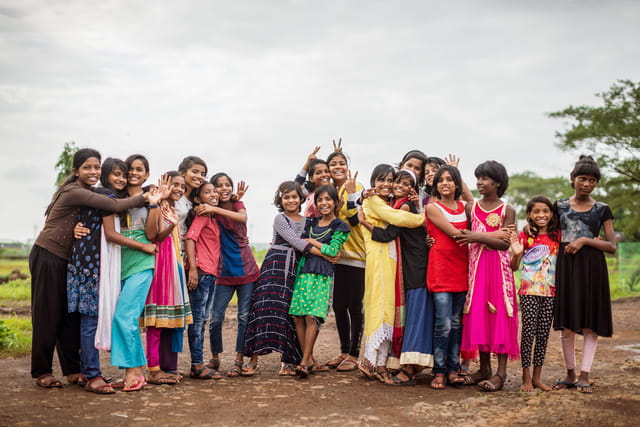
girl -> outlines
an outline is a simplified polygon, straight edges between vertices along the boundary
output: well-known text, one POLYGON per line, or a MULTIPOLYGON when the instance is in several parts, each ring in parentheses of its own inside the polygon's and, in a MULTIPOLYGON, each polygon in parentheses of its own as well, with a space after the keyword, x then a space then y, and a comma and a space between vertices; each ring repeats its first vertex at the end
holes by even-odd
POLYGON ((148 382, 155 384, 174 384, 182 380, 177 372, 178 360, 178 353, 182 351, 183 335, 184 328, 193 322, 191 310, 185 288, 184 268, 180 251, 180 239, 178 231, 178 218, 172 206, 185 195, 185 179, 177 171, 171 171, 162 176, 162 182, 169 186, 169 196, 161 205, 160 209, 151 210, 147 221, 149 233, 158 246, 158 254, 156 255, 154 275, 143 312, 142 322, 146 329, 148 382))
MULTIPOLYGON (((335 265, 335 271, 333 293, 333 306, 340 343, 340 353, 326 364, 331 368, 335 368, 339 371, 351 371, 357 368, 363 322, 362 300, 364 293, 365 250, 363 233, 357 219, 357 209, 354 203, 341 203, 338 217, 348 224, 350 231, 348 240, 344 244, 340 252, 339 260, 335 265)), ((353 178, 348 168, 348 161, 340 146, 340 141, 334 148, 341 151, 334 151, 327 159, 330 174, 340 199, 347 201, 349 193, 360 193, 364 189, 362 185, 356 182, 357 172, 353 178)))
POLYGON ((541 372, 544 361, 549 334, 553 317, 553 310, 555 291, 555 269, 557 256, 560 245, 557 219, 553 213, 553 206, 547 197, 537 196, 529 201, 526 207, 526 214, 531 236, 522 231, 515 239, 515 233, 512 234, 511 257, 511 267, 515 272, 519 267, 521 259, 523 263, 520 288, 518 292, 522 314, 522 326, 520 348, 523 373, 520 391, 531 392, 536 386, 544 391, 552 390, 541 382, 541 372), (533 378, 529 370, 531 363, 531 352, 534 339, 535 339, 533 378))
MULTIPOLYGON (((424 174, 425 176, 425 190, 427 197, 424 204, 428 204, 429 198, 433 193, 434 189, 434 180, 435 174, 443 165, 450 165, 456 168, 459 167, 460 158, 448 153, 444 160, 438 157, 428 157, 426 161, 424 174)), ((461 199, 466 202, 473 201, 473 196, 471 192, 464 181, 462 181, 462 188, 461 199)))
POLYGON ((177 170, 184 179, 185 185, 185 192, 183 196, 174 203, 174 208, 178 216, 179 222, 179 233, 181 240, 181 247, 184 252, 185 241, 183 240, 188 228, 185 221, 187 216, 193 207, 192 200, 192 192, 200 187, 206 180, 206 176, 208 169, 205 161, 199 157, 195 156, 186 156, 180 163, 177 170))
MULTIPOLYGON (((372 234, 372 240, 379 242, 387 242, 395 240, 399 235, 399 241, 396 241, 396 249, 401 255, 397 264, 396 281, 396 311, 392 353, 402 367, 399 373, 393 377, 389 385, 415 385, 414 375, 425 367, 433 366, 432 343, 433 335, 433 303, 425 283, 427 268, 428 252, 425 227, 403 228, 389 224, 386 229, 378 227, 372 227, 365 220, 363 224, 372 234)), ((394 202, 393 208, 418 214, 418 205, 421 205, 416 189, 416 178, 411 170, 399 170, 393 185, 394 202)))
MULTIPOLYGON (((112 329, 111 364, 125 369, 124 391, 140 391, 146 383, 143 373, 143 368, 147 363, 139 330, 138 320, 143 310, 153 277, 155 262, 154 256, 141 250, 140 248, 124 246, 121 251, 121 274, 122 286, 114 314, 112 329)), ((147 219, 149 213, 159 209, 158 202, 168 197, 169 189, 165 182, 160 182, 158 197, 148 206, 129 210, 123 220, 121 233, 129 239, 137 241, 140 245, 151 244, 151 240, 157 237, 157 223, 147 219)), ((129 196, 139 195, 143 193, 143 185, 149 176, 149 164, 147 159, 139 154, 133 154, 125 160, 129 170, 127 192, 129 196)))
POLYGON ((427 286, 432 294, 435 308, 434 351, 434 378, 430 384, 431 388, 438 390, 445 389, 446 383, 457 384, 464 383, 464 378, 457 376, 460 369, 459 359, 462 331, 462 313, 468 286, 468 245, 460 245, 454 240, 454 236, 460 236, 467 225, 467 217, 465 211, 465 204, 459 200, 462 193, 462 179, 457 168, 445 164, 433 176, 433 200, 426 208, 428 234, 435 239, 429 253, 429 262, 427 270, 427 286))
POLYGON ((316 208, 314 202, 314 189, 320 186, 330 184, 330 175, 327 163, 323 160, 316 157, 317 152, 321 149, 317 145, 307 159, 301 170, 295 178, 295 180, 302 188, 303 193, 307 199, 304 208, 304 216, 313 218, 321 215, 316 208), (305 181, 307 175, 309 180, 305 181))
POLYGON ((556 282, 557 286, 554 308, 554 330, 562 330, 562 345, 567 375, 563 380, 559 380, 556 389, 576 386, 581 393, 592 393, 593 389, 589 381, 589 374, 596 349, 598 336, 608 337, 612 336, 612 319, 607 266, 603 252, 614 254, 616 250, 616 243, 612 221, 613 217, 609 206, 592 198, 591 194, 601 177, 599 167, 591 156, 581 156, 570 175, 572 186, 576 193, 568 199, 561 199, 556 202, 556 210, 562 232, 561 244, 558 259, 556 282), (576 332, 584 336, 582 368, 579 376, 576 380, 575 339, 576 332), (604 240, 598 238, 600 229, 604 229, 604 240))
MULTIPOLYGON (((386 368, 387 360, 391 347, 395 317, 395 301, 396 251, 395 244, 391 242, 384 243, 374 241, 371 233, 367 229, 364 233, 366 254, 364 306, 365 314, 364 334, 365 338, 365 349, 364 356, 358 367, 369 378, 376 376, 379 380, 388 383, 393 381, 386 368)), ((371 176, 370 183, 375 194, 363 201, 363 212, 367 220, 375 227, 383 227, 389 223, 400 227, 415 228, 424 224, 424 216, 394 209, 388 205, 392 192, 395 170, 391 165, 382 164, 375 167, 371 176)))
MULTIPOLYGON (((107 275, 102 272, 111 270, 109 249, 101 250, 102 242, 102 217, 111 213, 92 208, 84 207, 79 210, 77 227, 73 230, 77 238, 73 243, 67 271, 67 293, 69 313, 80 313, 80 336, 82 372, 87 380, 85 390, 102 394, 116 393, 110 385, 106 383, 101 373, 98 348, 111 344, 100 341, 96 334, 99 318, 104 325, 105 318, 111 321, 112 313, 104 300, 117 301, 117 295, 113 299, 109 292, 109 280, 102 281, 107 275)), ((126 187, 127 166, 122 160, 107 158, 103 164, 100 179, 102 187, 96 189, 96 193, 108 195, 114 197, 126 187)), ((115 288, 119 292, 119 276, 115 288)), ((117 265, 120 261, 118 256, 117 265)))
MULTIPOLYGON (((405 169, 413 172, 416 178, 418 191, 419 200, 422 201, 428 199, 429 194, 425 193, 425 167, 427 163, 427 157, 421 150, 413 150, 406 153, 398 165, 399 170, 405 169)), ((420 209, 422 212, 423 206, 421 203, 420 209)))
POLYGON ((65 181, 55 193, 45 213, 46 218, 44 227, 35 242, 30 254, 29 265, 31 274, 32 300, 32 322, 33 328, 32 341, 31 374, 38 385, 47 388, 62 387, 62 383, 52 375, 53 348, 57 349, 63 373, 72 384, 81 380, 79 352, 80 346, 79 334, 80 320, 79 315, 68 312, 66 290, 67 267, 73 239, 73 230, 80 207, 85 206, 112 212, 119 211, 144 204, 146 200, 157 200, 157 196, 148 195, 119 200, 95 193, 91 187, 98 183, 101 171, 100 166, 101 156, 95 149, 79 149, 74 156, 72 164, 72 176, 65 181))
POLYGON ((308 376, 313 364, 313 349, 320 326, 325 320, 329 306, 334 268, 330 261, 320 256, 309 252, 312 247, 318 250, 326 257, 335 257, 348 237, 350 228, 336 216, 338 208, 338 194, 334 187, 325 185, 316 189, 314 196, 314 202, 321 216, 309 219, 305 226, 305 230, 302 237, 308 239, 309 245, 304 249, 305 257, 300 261, 289 312, 293 316, 297 334, 303 353, 301 363, 295 369, 296 374, 303 378, 308 376))
MULTIPOLYGON (((188 326, 188 334, 191 358, 191 366, 190 377, 205 380, 223 378, 216 369, 212 369, 203 362, 203 353, 205 330, 205 325, 212 308, 215 285, 220 255, 220 233, 218 224, 214 216, 206 215, 195 215, 193 209, 185 220, 189 228, 185 238, 185 246, 187 258, 189 298, 193 315, 193 324, 188 326)), ((218 204, 218 195, 213 184, 206 182, 191 192, 192 203, 196 206, 205 204, 215 208, 218 204)))
MULTIPOLYGON (((235 348, 236 354, 233 366, 227 373, 227 377, 239 377, 243 372, 243 347, 254 283, 259 277, 260 272, 250 247, 247 234, 247 213, 243 202, 233 200, 233 180, 225 173, 217 173, 209 180, 214 186, 219 198, 219 207, 208 207, 201 205, 194 210, 198 214, 209 212, 215 214, 219 225, 221 246, 221 261, 218 266, 218 271, 214 293, 214 298, 210 328, 212 358, 207 366, 214 371, 219 369, 219 353, 223 351, 222 336, 222 324, 224 320, 226 309, 234 293, 237 293, 237 319, 238 325, 235 348)), ((258 365, 253 366, 244 366, 247 375, 253 375, 258 365)))
POLYGON ((466 204, 466 211, 471 231, 461 229, 461 234, 453 237, 461 244, 469 244, 469 288, 464 307, 462 345, 462 351, 480 351, 480 370, 471 376, 472 381, 481 381, 477 384, 486 391, 496 391, 502 389, 506 380, 507 358, 518 358, 519 350, 517 339, 518 331, 518 319, 514 280, 510 265, 510 258, 507 250, 510 245, 510 233, 504 228, 515 223, 515 210, 500 199, 508 187, 508 175, 503 165, 494 161, 486 161, 478 166, 474 172, 477 179, 477 188, 482 197, 478 202, 466 204), (497 354, 498 368, 496 375, 491 375, 491 353, 497 354))
POLYGON ((300 364, 302 357, 294 323, 289 313, 298 263, 298 253, 310 250, 312 254, 322 256, 321 252, 301 237, 305 227, 305 218, 300 214, 301 204, 304 197, 299 185, 292 181, 286 181, 279 186, 274 199, 274 204, 280 212, 275 218, 273 226, 274 233, 271 246, 262 265, 260 277, 255 286, 244 347, 244 354, 251 357, 250 365, 257 365, 259 355, 265 355, 275 351, 282 353, 280 375, 295 375, 293 366, 300 364))

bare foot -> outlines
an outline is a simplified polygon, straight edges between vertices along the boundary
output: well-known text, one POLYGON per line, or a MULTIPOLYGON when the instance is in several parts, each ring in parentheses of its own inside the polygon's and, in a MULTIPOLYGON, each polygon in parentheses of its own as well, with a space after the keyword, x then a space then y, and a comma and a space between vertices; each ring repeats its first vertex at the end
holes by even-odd
POLYGON ((529 368, 525 368, 527 369, 523 369, 522 380, 522 384, 520 388, 520 391, 527 392, 531 392, 535 389, 532 383, 532 379, 530 373, 529 368))
POLYGON ((535 387, 543 391, 551 391, 552 389, 552 388, 546 385, 539 380, 533 380, 532 383, 533 387, 535 387))

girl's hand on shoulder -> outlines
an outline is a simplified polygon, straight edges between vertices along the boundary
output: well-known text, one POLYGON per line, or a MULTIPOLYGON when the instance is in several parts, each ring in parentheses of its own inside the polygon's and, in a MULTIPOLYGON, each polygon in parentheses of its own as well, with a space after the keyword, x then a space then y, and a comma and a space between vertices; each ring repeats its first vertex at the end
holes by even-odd
POLYGON ((236 202, 241 200, 247 191, 249 187, 245 182, 246 181, 238 181, 236 193, 232 196, 232 201, 236 202))
POLYGON ((537 228, 534 226, 529 225, 531 224, 527 224, 523 227, 523 231, 527 236, 531 237, 535 237, 534 234, 535 233, 537 232, 537 228))
POLYGON ((420 210, 420 198, 418 193, 412 188, 409 193, 408 197, 409 201, 413 202, 417 209, 420 210))
POLYGON ((444 159, 446 164, 458 168, 460 158, 452 154, 448 154, 444 159))
POLYGON ((376 190, 373 188, 369 188, 371 189, 364 190, 362 193, 362 198, 365 199, 366 199, 375 195, 376 195, 376 190))
POLYGON ((197 270, 194 266, 194 268, 190 268, 188 272, 188 281, 187 286, 189 290, 194 290, 197 288, 198 284, 198 277, 197 270))
POLYGON ((179 220, 174 208, 170 206, 164 205, 162 205, 161 210, 162 217, 167 221, 177 227, 179 220))
POLYGON ((215 214, 216 207, 206 204, 202 203, 204 204, 200 204, 193 208, 194 212, 199 216, 209 216, 215 214))
POLYGON ((588 239, 585 237, 580 237, 567 245, 565 248, 565 252, 569 254, 575 254, 579 252, 585 244, 585 239, 588 239))
POLYGON ((342 146, 341 148, 342 140, 342 139, 341 136, 336 144, 335 138, 334 140, 332 140, 334 152, 342 152, 342 146))
POLYGON ((157 245, 153 243, 143 243, 141 250, 146 253, 150 255, 154 255, 157 254, 158 250, 157 245))
POLYGON ((76 239, 80 239, 86 236, 90 233, 90 229, 84 226, 82 222, 78 222, 74 227, 74 238, 76 239))

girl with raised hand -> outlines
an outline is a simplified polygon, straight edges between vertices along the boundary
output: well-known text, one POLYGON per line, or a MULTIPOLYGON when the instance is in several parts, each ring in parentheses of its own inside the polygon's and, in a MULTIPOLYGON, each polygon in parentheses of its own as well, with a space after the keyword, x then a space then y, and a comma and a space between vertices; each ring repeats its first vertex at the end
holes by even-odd
POLYGON ((316 255, 321 255, 321 252, 301 237, 305 228, 306 218, 300 214, 301 204, 304 198, 299 185, 293 181, 285 181, 279 185, 274 198, 274 204, 280 212, 274 219, 272 243, 262 264, 260 278, 255 285, 244 346, 244 354, 251 357, 249 365, 258 366, 258 356, 268 354, 274 351, 281 353, 281 368, 278 375, 295 375, 294 367, 301 363, 302 355, 294 322, 289 313, 299 259, 299 254, 310 251, 316 255))
POLYGON ((545 357, 550 328, 552 323, 555 291, 555 274, 557 257, 560 245, 559 240, 560 235, 557 218, 554 214, 554 209, 550 200, 542 196, 536 196, 529 201, 526 207, 526 213, 531 237, 523 231, 516 238, 516 233, 512 233, 511 256, 511 267, 515 271, 519 268, 521 259, 523 262, 519 295, 522 323, 520 346, 522 367, 522 380, 521 391, 530 392, 536 387, 544 391, 552 390, 541 381, 541 372, 545 357), (531 351, 533 347, 534 337, 535 339, 533 378, 529 369, 531 365, 531 351))
POLYGON ((515 209, 500 199, 508 187, 508 175, 503 165, 495 161, 487 161, 476 167, 477 188, 482 197, 479 201, 467 204, 466 209, 470 230, 461 230, 461 234, 453 236, 460 244, 469 244, 469 288, 464 306, 462 344, 462 351, 480 351, 480 370, 470 376, 484 391, 497 391, 503 388, 507 377, 507 358, 515 359, 519 356, 518 335, 518 318, 515 285, 510 263, 509 248, 511 239, 510 233, 506 228, 515 224, 515 209), (498 369, 496 374, 492 376, 491 361, 491 353, 498 355, 498 369))
POLYGON ((556 388, 576 387, 581 393, 592 393, 593 389, 589 381, 589 376, 597 345, 598 336, 612 337, 612 320, 608 272, 604 253, 616 253, 616 241, 613 226, 613 215, 608 205, 592 198, 591 194, 596 187, 601 177, 600 169, 591 156, 581 156, 570 175, 572 188, 576 189, 574 195, 566 199, 559 199, 555 205, 562 235, 557 264, 555 305, 554 306, 554 330, 562 330, 562 346, 567 374, 565 378, 558 381, 556 388), (584 335, 582 367, 579 375, 576 379, 575 340, 575 333, 584 335), (599 238, 600 229, 604 231, 604 239, 599 238))
MULTIPOLYGON (((395 285, 396 311, 391 353, 402 368, 398 374, 393 377, 389 385, 416 385, 414 375, 426 367, 433 367, 433 302, 425 282, 429 252, 426 242, 426 230, 424 226, 405 228, 390 224, 385 228, 372 226, 364 219, 362 223, 372 234, 372 239, 377 242, 386 242, 395 241, 398 257, 395 285)), ((421 203, 417 191, 415 174, 409 170, 401 170, 397 172, 393 187, 393 208, 417 214, 421 203)), ((391 367, 389 361, 386 366, 391 367)))
POLYGON ((317 188, 314 195, 314 202, 321 216, 314 218, 308 219, 302 237, 308 241, 310 245, 304 249, 305 256, 300 261, 289 312, 293 316, 297 334, 303 353, 301 362, 295 369, 296 374, 301 377, 307 377, 314 364, 313 355, 313 350, 320 326, 324 323, 328 312, 334 271, 333 265, 327 258, 336 257, 349 235, 349 227, 341 220, 337 216, 339 200, 337 192, 334 187, 325 185, 317 188), (312 247, 316 249, 321 253, 311 252, 312 247))
POLYGON ((459 200, 462 192, 462 179, 457 168, 445 164, 433 176, 433 198, 426 208, 428 234, 435 240, 429 251, 429 261, 427 271, 427 285, 433 298, 435 309, 435 323, 433 344, 434 364, 434 377, 430 384, 431 388, 438 390, 445 389, 447 384, 464 384, 464 378, 458 375, 460 368, 459 358, 462 333, 462 313, 468 287, 468 247, 455 241, 454 237, 462 234, 467 227, 467 217, 465 211, 465 204, 459 200))
MULTIPOLYGON (((219 354, 223 351, 222 334, 222 325, 229 302, 235 293, 237 297, 237 331, 235 349, 236 353, 233 365, 227 373, 227 377, 238 377, 244 372, 251 375, 258 366, 243 366, 243 349, 254 283, 259 277, 260 273, 249 243, 247 232, 247 212, 243 202, 237 201, 233 193, 234 186, 231 178, 225 173, 221 172, 214 175, 210 181, 214 186, 218 196, 219 203, 217 207, 200 205, 194 209, 196 214, 210 213, 215 214, 219 225, 221 246, 221 255, 214 293, 214 299, 209 330, 210 334, 212 357, 207 367, 215 371, 220 367, 219 354)), ((237 194, 244 194, 248 188, 242 180, 238 184, 237 194)))
POLYGON ((191 310, 186 289, 184 268, 180 248, 180 238, 178 230, 178 217, 173 207, 175 203, 183 197, 185 190, 185 180, 176 170, 162 175, 161 182, 170 188, 168 198, 162 201, 159 209, 151 210, 148 217, 149 234, 154 236, 152 240, 158 245, 158 252, 156 256, 154 274, 142 315, 142 322, 146 329, 148 382, 154 384, 174 384, 181 381, 181 375, 177 372, 178 364, 178 355, 182 350, 184 328, 193 322, 191 310))
POLYGON ((347 158, 341 150, 341 138, 334 146, 335 151, 328 156, 327 161, 333 184, 338 192, 339 199, 345 201, 340 206, 338 217, 348 224, 350 231, 349 238, 344 244, 339 255, 339 259, 335 265, 335 272, 333 288, 333 306, 340 343, 340 353, 325 364, 340 371, 351 371, 357 369, 363 325, 363 310, 362 301, 364 293, 364 276, 366 255, 362 230, 357 219, 358 210, 353 202, 347 202, 350 193, 360 193, 364 188, 361 184, 356 182, 357 172, 352 176, 348 166, 347 158))
POLYGON ((80 345, 80 315, 68 312, 67 297, 67 269, 73 241, 73 229, 77 219, 79 208, 90 207, 111 212, 122 211, 135 206, 142 206, 146 200, 157 200, 157 196, 143 195, 121 200, 95 193, 92 188, 101 177, 101 157, 98 151, 86 148, 78 150, 74 156, 72 164, 72 176, 65 181, 55 193, 45 213, 46 218, 44 227, 35 242, 29 257, 29 266, 31 274, 32 300, 32 322, 33 328, 32 341, 31 374, 38 385, 47 388, 62 387, 62 383, 52 374, 53 350, 57 348, 63 375, 66 375, 69 382, 76 383, 81 380, 81 370, 79 353, 80 345))
MULTIPOLYGON (((158 197, 147 206, 129 209, 122 219, 121 233, 126 238, 139 242, 140 247, 124 245, 121 250, 121 274, 122 286, 113 317, 111 352, 111 365, 125 368, 124 391, 139 391, 146 385, 143 369, 147 363, 139 329, 139 322, 154 275, 155 257, 143 249, 157 236, 157 223, 148 219, 150 212, 159 209, 158 203, 169 196, 169 187, 161 182, 158 191, 158 197)), ((129 196, 141 195, 143 191, 143 184, 149 177, 149 162, 143 155, 133 154, 125 160, 129 170, 127 192, 129 196)))
MULTIPOLYGON (((364 355, 358 367, 369 378, 375 377, 386 383, 394 382, 386 367, 391 347, 396 310, 395 284, 397 252, 394 242, 377 242, 372 239, 372 233, 367 230, 364 233, 366 253, 364 308, 365 313, 364 336, 365 342, 364 355)), ((415 228, 424 224, 424 215, 407 212, 389 206, 396 172, 392 165, 380 164, 374 168, 370 181, 373 195, 365 199, 362 206, 364 218, 375 227, 384 227, 389 223, 400 227, 415 228)))
POLYGON ((300 172, 296 175, 295 180, 301 187, 302 191, 306 198, 303 211, 304 216, 312 218, 320 215, 314 204, 314 191, 317 187, 330 184, 330 175, 327 163, 323 159, 318 159, 316 155, 320 149, 320 146, 316 146, 312 152, 307 158, 300 172))

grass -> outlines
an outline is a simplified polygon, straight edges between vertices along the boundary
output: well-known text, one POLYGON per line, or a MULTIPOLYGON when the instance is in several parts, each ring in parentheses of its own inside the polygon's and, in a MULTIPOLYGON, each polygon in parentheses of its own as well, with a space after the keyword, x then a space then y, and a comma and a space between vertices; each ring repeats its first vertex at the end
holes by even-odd
POLYGON ((0 261, 0 276, 7 276, 15 269, 19 270, 25 274, 29 274, 29 268, 27 259, 10 259, 2 258, 0 261))
POLYGON ((21 317, 13 315, 11 316, 0 316, 0 358, 15 357, 31 353, 31 319, 28 317, 21 317))
POLYGON ((0 286, 0 306, 14 305, 17 303, 30 303, 31 291, 30 280, 15 280, 17 281, 12 281, 0 286))

